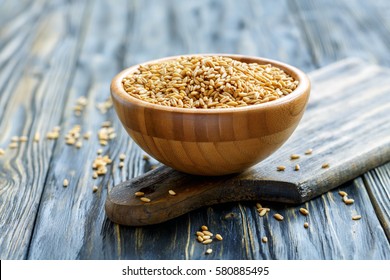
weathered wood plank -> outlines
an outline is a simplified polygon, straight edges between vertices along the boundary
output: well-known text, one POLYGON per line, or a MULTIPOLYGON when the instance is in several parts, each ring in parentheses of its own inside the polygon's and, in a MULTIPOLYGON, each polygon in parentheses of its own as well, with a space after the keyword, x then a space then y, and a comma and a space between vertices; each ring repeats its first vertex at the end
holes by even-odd
MULTIPOLYGON (((81 49, 75 72, 75 77, 69 90, 69 101, 66 105, 64 118, 61 124, 64 133, 58 141, 50 167, 33 237, 31 243, 28 258, 35 259, 101 259, 106 258, 113 259, 120 258, 120 248, 117 243, 128 242, 121 239, 119 227, 107 221, 105 215, 103 206, 106 195, 107 188, 129 176, 136 176, 143 171, 143 162, 139 148, 132 143, 118 124, 114 112, 110 109, 107 113, 103 114, 97 109, 97 105, 105 101, 109 96, 109 88, 110 80, 122 66, 123 53, 127 48, 123 44, 126 39, 126 34, 132 27, 134 5, 126 1, 112 1, 104 3, 95 0, 91 8, 91 13, 83 39, 84 43, 81 49), (113 159, 113 163, 109 166, 107 174, 95 180, 92 176, 92 162, 97 156, 97 151, 100 147, 103 151, 103 155, 108 155, 113 159), (92 132, 90 140, 83 140, 83 146, 79 149, 65 144, 64 134, 77 124, 81 126, 81 135, 88 131, 92 132), (106 146, 100 146, 97 137, 97 132, 104 121, 113 121, 117 136, 106 146), (87 98, 87 104, 80 117, 76 115, 72 109, 81 95, 87 98), (119 153, 126 153, 126 167, 118 169, 119 153), (62 182, 67 177, 70 183, 67 188, 62 187, 62 182), (100 189, 94 194, 91 188, 95 185, 100 189), (53 231, 57 234, 46 234, 53 231), (107 41, 108 36, 113 38, 107 41)), ((137 240, 133 235, 132 240, 137 240)))
MULTIPOLYGON (((390 66, 389 52, 390 22, 388 15, 390 8, 388 1, 383 0, 370 3, 363 1, 354 1, 338 2, 331 5, 325 1, 299 1, 291 2, 291 7, 297 21, 305 32, 307 41, 313 52, 313 59, 315 64, 319 66, 323 66, 337 59, 350 56, 354 56, 363 58, 368 62, 374 62, 381 65, 390 66)), ((379 199, 390 200, 384 185, 374 180, 365 180, 367 189, 371 195, 379 193, 386 196, 377 198, 379 199)), ((388 222, 386 222, 389 218, 385 203, 376 203, 373 199, 376 211, 381 218, 382 223, 388 235, 388 222)), ((381 171, 374 170, 364 177, 366 177, 381 171)), ((374 124, 372 130, 380 129, 380 125, 374 124)), ((377 139, 381 141, 384 139, 377 139)))
POLYGON ((371 201, 375 208, 377 217, 378 217, 387 236, 388 240, 390 240, 390 163, 382 166, 364 174, 363 178, 364 182, 367 187, 367 190, 370 197, 371 201))
MULTIPOLYGON (((108 188, 142 173, 147 165, 142 159, 142 152, 126 136, 112 111, 102 116, 93 107, 108 96, 108 86, 112 75, 129 65, 159 57, 183 53, 210 52, 233 52, 263 56, 285 61, 308 71, 354 53, 363 58, 376 58, 374 50, 351 44, 341 50, 341 55, 333 53, 332 42, 325 40, 318 61, 313 60, 311 39, 319 34, 330 39, 333 29, 344 27, 336 25, 319 33, 297 23, 307 23, 298 14, 300 8, 289 1, 239 1, 206 1, 108 1, 96 1, 90 9, 92 17, 84 19, 88 24, 78 68, 69 67, 75 75, 70 91, 61 87, 67 83, 59 83, 58 88, 49 90, 55 96, 46 96, 46 102, 52 110, 63 111, 64 105, 53 108, 53 104, 65 103, 65 99, 57 99, 63 91, 70 95, 65 108, 70 109, 79 95, 87 95, 89 101, 81 118, 75 118, 69 110, 62 117, 62 125, 65 132, 75 124, 81 124, 83 130, 95 131, 103 120, 113 120, 118 136, 103 150, 114 159, 114 166, 107 175, 97 181, 91 179, 90 162, 99 146, 93 136, 79 151, 64 145, 62 138, 56 145, 45 187, 28 258, 49 259, 53 258, 100 259, 280 259, 286 258, 321 259, 388 259, 388 243, 378 220, 374 218, 367 221, 364 217, 375 217, 370 201, 359 181, 342 187, 357 202, 348 207, 340 202, 335 191, 304 204, 310 209, 310 229, 304 229, 302 216, 295 217, 298 208, 284 208, 280 204, 271 207, 284 215, 290 223, 279 223, 271 217, 260 219, 252 203, 226 204, 200 209, 161 225, 139 228, 117 226, 106 219, 103 207, 108 188), (193 235, 202 224, 208 224, 214 233, 219 232, 226 238, 221 242, 212 244, 215 254, 205 255, 205 246, 198 244, 193 235), (118 155, 121 151, 127 154, 125 167, 121 170, 117 169, 118 155), (349 218, 356 210, 364 219, 353 223, 349 218), (60 185, 65 175, 69 176, 71 183, 66 190, 60 185), (100 190, 93 195, 90 186, 97 182, 100 190), (271 233, 268 244, 261 243, 260 238, 271 233), (348 241, 346 247, 341 246, 344 241, 348 241)), ((44 148, 53 143, 42 140, 36 154, 45 154, 39 158, 40 165, 33 170, 48 168, 47 159, 51 157, 51 150, 44 148)), ((341 17, 344 9, 324 1, 319 1, 322 6, 313 13, 319 15, 324 7, 341 17)), ((42 191, 45 181, 33 183, 32 192, 42 191)), ((47 126, 40 125, 44 129, 60 123, 59 119, 48 118, 47 126)), ((386 8, 390 6, 382 1, 383 7, 374 6, 383 19, 386 8)), ((0 137, 2 144, 19 131, 11 131, 0 137)), ((54 66, 40 63, 41 74, 54 66)), ((6 103, 0 96, 0 115, 6 103)), ((345 39, 337 37, 335 43, 350 39, 347 31, 345 39)), ((350 23, 354 24, 361 19, 351 17, 350 23)), ((19 250, 25 250, 26 243, 20 244, 19 250)), ((17 201, 22 201, 26 196, 23 192, 17 201)), ((364 11, 362 2, 355 8, 364 11)), ((2 258, 17 258, 3 253, 2 258)), ((318 21, 312 20, 308 24, 319 25, 318 21)), ((10 126, 1 121, 2 128, 10 126)), ((388 23, 380 31, 388 30, 388 23)), ((372 33, 377 24, 374 19, 372 33)), ((31 137, 37 129, 31 129, 31 137)), ((80 12, 75 11, 75 16, 80 16, 80 12)), ((32 39, 37 34, 32 31, 32 39)), ((305 16, 310 18, 309 11, 305 16)))
POLYGON ((373 3, 357 0, 353 1, 336 1, 330 5, 328 1, 306 1, 289 1, 289 6, 296 21, 304 32, 306 41, 313 55, 313 62, 317 67, 321 67, 335 61, 348 57, 359 57, 366 61, 386 66, 390 66, 390 59, 388 55, 389 35, 389 20, 386 12, 389 8, 386 0, 376 1, 373 3))
MULTIPOLYGON (((41 132, 41 138, 45 138, 45 133, 59 123, 62 116, 63 104, 67 98, 66 94, 68 83, 72 76, 72 71, 79 46, 78 37, 82 29, 84 14, 85 2, 64 3, 60 1, 52 2, 47 6, 40 0, 30 9, 25 6, 16 16, 20 19, 14 19, 10 17, 11 22, 2 26, 2 34, 14 33, 15 37, 8 40, 2 41, 3 50, 6 50, 1 57, 2 69, 0 77, 2 92, 0 99, 0 127, 2 132, 0 136, 0 146, 5 149, 5 155, 0 157, 0 219, 1 223, 0 232, 0 259, 20 259, 26 257, 41 196, 44 187, 50 160, 55 141, 46 141, 42 139, 37 143, 32 142, 35 132, 41 132), (20 143, 20 148, 11 150, 7 147, 12 136, 21 136, 25 135, 29 137, 28 143, 20 143), (15 61, 7 59, 7 55, 15 57, 15 61), (15 23, 21 20, 23 24, 15 23), (27 35, 22 29, 26 28, 27 35)), ((1 13, 8 13, 6 9, 1 9, 1 13)))

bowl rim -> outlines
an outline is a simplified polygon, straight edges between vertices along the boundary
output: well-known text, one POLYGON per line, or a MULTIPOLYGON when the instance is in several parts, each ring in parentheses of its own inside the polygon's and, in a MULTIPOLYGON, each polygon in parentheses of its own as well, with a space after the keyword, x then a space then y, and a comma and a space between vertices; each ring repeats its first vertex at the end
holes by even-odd
POLYGON ((301 70, 289 64, 275 60, 262 57, 222 53, 201 53, 197 54, 187 54, 164 57, 136 64, 125 69, 120 72, 112 79, 110 87, 111 95, 125 103, 131 103, 140 107, 169 112, 173 112, 193 114, 193 113, 206 115, 213 114, 229 113, 243 111, 252 111, 275 107, 279 106, 279 105, 291 102, 307 92, 310 91, 310 81, 307 75, 301 70), (154 104, 134 97, 129 94, 123 89, 122 79, 138 69, 140 65, 155 64, 183 57, 193 57, 217 56, 221 56, 239 60, 248 60, 254 63, 270 64, 282 69, 299 81, 297 88, 289 94, 278 99, 259 104, 238 107, 213 109, 193 108, 185 108, 166 106, 158 104, 154 104))

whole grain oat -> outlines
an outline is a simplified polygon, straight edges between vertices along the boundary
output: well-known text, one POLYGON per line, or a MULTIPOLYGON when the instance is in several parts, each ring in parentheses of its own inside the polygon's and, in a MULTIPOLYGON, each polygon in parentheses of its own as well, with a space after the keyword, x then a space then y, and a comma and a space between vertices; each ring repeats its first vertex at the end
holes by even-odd
POLYGON ((283 171, 287 168, 285 166, 281 165, 279 166, 277 166, 277 171, 283 171))
POLYGON ((34 140, 33 138, 34 142, 39 142, 40 138, 40 133, 38 132, 37 131, 34 135, 34 140))
POLYGON ((309 212, 308 210, 304 208, 300 208, 299 210, 301 214, 306 216, 310 213, 309 212))
POLYGON ((223 239, 223 238, 220 234, 216 234, 215 237, 217 240, 222 241, 223 239))
POLYGON ((349 199, 345 199, 344 202, 346 205, 349 205, 354 203, 354 199, 348 198, 349 199))
POLYGON ((305 151, 305 155, 311 155, 313 151, 313 149, 309 148, 311 149, 309 149, 305 151))
POLYGON ((292 160, 298 159, 301 157, 297 154, 293 154, 291 155, 290 156, 291 161, 292 160))
POLYGON ((214 251, 210 248, 206 250, 206 254, 210 254, 214 251))
POLYGON ((203 232, 205 236, 213 236, 213 232, 212 234, 211 232, 207 230, 203 230, 202 232, 203 232))
POLYGON ((144 192, 140 191, 136 191, 138 192, 134 192, 136 193, 134 194, 136 197, 140 197, 144 196, 144 192))
POLYGON ((11 149, 15 149, 18 148, 19 144, 18 146, 18 142, 12 142, 9 144, 9 148, 11 149))
POLYGON ((267 212, 268 212, 266 208, 262 208, 259 213, 259 214, 261 217, 265 216, 267 212))
POLYGON ((63 187, 67 187, 69 185, 69 181, 66 179, 64 179, 63 183, 63 187))
POLYGON ((263 238, 262 236, 262 241, 263 243, 267 243, 268 241, 268 239, 265 235, 263 238))
POLYGON ((194 57, 184 57, 151 65, 140 65, 136 71, 123 79, 122 83, 125 91, 133 97, 150 103, 173 107, 188 108, 200 108, 207 109, 239 107, 264 103, 278 99, 289 94, 296 89, 298 82, 282 70, 269 64, 262 65, 255 63, 245 63, 228 57, 214 56, 194 57))
POLYGON ((348 196, 348 194, 344 191, 339 191, 338 194, 343 197, 348 196))
MULTIPOLYGON (((212 243, 213 240, 211 239, 207 239, 202 242, 204 244, 208 244, 212 243)), ((204 237, 203 236, 203 238, 204 238, 204 237)))
POLYGON ((274 218, 279 221, 283 221, 284 218, 281 214, 277 213, 275 215, 274 213, 274 218))
POLYGON ((140 199, 143 203, 144 202, 148 203, 152 200, 146 197, 140 197, 140 199))

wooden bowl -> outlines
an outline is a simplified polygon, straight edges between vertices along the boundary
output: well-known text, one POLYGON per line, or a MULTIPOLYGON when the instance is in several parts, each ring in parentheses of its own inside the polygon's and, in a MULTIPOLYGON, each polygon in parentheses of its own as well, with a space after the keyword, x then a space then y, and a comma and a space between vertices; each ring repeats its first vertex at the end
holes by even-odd
MULTIPOLYGON (((214 54, 214 55, 230 57, 237 60, 248 63, 271 64, 282 69, 299 82, 298 87, 290 94, 279 99, 258 105, 251 105, 244 107, 216 109, 198 109, 178 108, 152 104, 130 96, 123 88, 122 81, 124 77, 137 70, 139 65, 133 66, 124 70, 114 77, 111 84, 111 93, 115 109, 120 120, 127 132, 138 145, 151 156, 166 165, 183 172, 199 175, 221 175, 240 172, 254 165, 269 156, 281 146, 290 136, 297 126, 304 112, 308 100, 310 89, 310 83, 308 78, 301 70, 280 62, 263 58, 236 55, 214 54)), ((142 64, 154 64, 173 59, 179 57, 169 57, 148 62, 142 64)))

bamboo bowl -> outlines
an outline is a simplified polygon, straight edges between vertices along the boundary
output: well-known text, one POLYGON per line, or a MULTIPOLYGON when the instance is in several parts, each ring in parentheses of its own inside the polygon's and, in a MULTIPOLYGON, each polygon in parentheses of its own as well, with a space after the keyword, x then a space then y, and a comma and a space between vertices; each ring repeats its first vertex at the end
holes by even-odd
MULTIPOLYGON (((114 77, 111 84, 111 94, 116 112, 125 129, 135 142, 147 153, 164 164, 182 172, 199 175, 222 175, 240 172, 265 159, 279 148, 291 135, 300 121, 306 107, 310 90, 310 82, 307 76, 299 69, 277 61, 256 57, 233 55, 215 54, 221 56, 227 56, 248 63, 270 64, 282 69, 299 82, 298 87, 290 94, 274 101, 245 107, 216 109, 198 109, 176 108, 153 104, 131 97, 123 88, 122 81, 124 77, 137 70, 139 65, 133 66, 124 70, 114 77)), ((153 64, 177 58, 178 57, 169 57, 148 62, 142 64, 153 64)))

